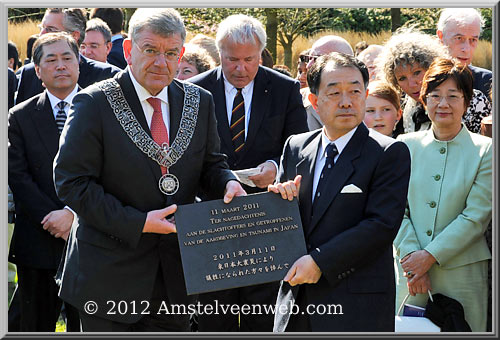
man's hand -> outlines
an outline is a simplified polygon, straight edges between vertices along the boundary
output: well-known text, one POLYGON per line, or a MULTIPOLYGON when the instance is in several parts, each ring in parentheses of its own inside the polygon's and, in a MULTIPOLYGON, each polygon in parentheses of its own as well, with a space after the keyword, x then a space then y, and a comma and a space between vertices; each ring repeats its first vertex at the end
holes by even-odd
POLYGON ((224 194, 224 203, 230 203, 235 196, 245 196, 247 195, 246 191, 242 188, 240 183, 239 182, 234 180, 231 180, 227 182, 224 194))
POLYGON ((63 238, 66 240, 72 225, 74 216, 70 210, 66 209, 62 209, 58 210, 54 210, 49 213, 42 219, 41 224, 43 225, 43 229, 48 231, 51 235, 57 238, 63 238), (65 236, 66 238, 62 237, 65 236))
POLYGON ((176 228, 175 221, 171 218, 168 220, 165 218, 169 215, 173 214, 177 209, 177 205, 173 204, 163 209, 150 211, 147 214, 145 225, 144 223, 143 233, 152 233, 163 234, 176 233, 176 228))
POLYGON ((313 284, 318 282, 322 274, 320 269, 310 255, 304 255, 295 262, 290 269, 283 280, 287 282, 292 286, 305 283, 313 284))
POLYGON ((427 294, 427 290, 432 291, 431 283, 430 278, 428 273, 424 273, 418 280, 415 280, 410 283, 410 280, 408 280, 407 284, 410 295, 414 296, 417 294, 427 294))
POLYGON ((278 183, 273 185, 269 185, 268 188, 268 192, 273 192, 281 195, 283 199, 287 199, 290 201, 292 201, 294 197, 298 197, 300 186, 301 179, 302 175, 297 175, 293 181, 288 181, 284 183, 278 183))
POLYGON ((261 188, 265 188, 269 185, 274 183, 276 176, 276 166, 271 162, 267 161, 257 166, 260 170, 259 174, 253 176, 249 176, 248 179, 252 180, 257 187, 261 188))
POLYGON ((412 284, 421 278, 431 267, 436 261, 436 260, 430 253, 425 250, 420 250, 413 252, 406 256, 401 260, 401 265, 404 271, 404 276, 408 278, 410 284, 412 284))

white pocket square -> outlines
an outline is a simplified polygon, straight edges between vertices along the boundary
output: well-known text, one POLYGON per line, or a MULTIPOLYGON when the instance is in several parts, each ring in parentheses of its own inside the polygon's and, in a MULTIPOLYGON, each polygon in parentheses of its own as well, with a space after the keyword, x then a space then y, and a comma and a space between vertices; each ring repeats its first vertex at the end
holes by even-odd
POLYGON ((362 190, 355 185, 354 184, 350 184, 344 187, 343 188, 340 193, 362 193, 362 190))

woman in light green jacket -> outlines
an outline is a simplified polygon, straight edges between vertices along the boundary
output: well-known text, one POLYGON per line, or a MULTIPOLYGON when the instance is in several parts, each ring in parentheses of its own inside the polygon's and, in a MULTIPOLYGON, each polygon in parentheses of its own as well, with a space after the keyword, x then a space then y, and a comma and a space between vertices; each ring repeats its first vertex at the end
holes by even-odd
POLYGON ((407 303, 425 307, 428 297, 427 290, 445 295, 459 301, 464 308, 466 320, 474 332, 486 332, 487 298, 487 262, 491 257, 484 234, 491 218, 492 204, 492 158, 491 139, 468 131, 461 121, 462 117, 473 95, 472 85, 473 79, 470 71, 451 60, 438 58, 432 63, 423 79, 421 97, 431 121, 431 129, 399 136, 409 147, 412 162, 407 207, 401 227, 394 241, 398 271, 397 278, 397 309, 407 294, 411 295, 407 303))

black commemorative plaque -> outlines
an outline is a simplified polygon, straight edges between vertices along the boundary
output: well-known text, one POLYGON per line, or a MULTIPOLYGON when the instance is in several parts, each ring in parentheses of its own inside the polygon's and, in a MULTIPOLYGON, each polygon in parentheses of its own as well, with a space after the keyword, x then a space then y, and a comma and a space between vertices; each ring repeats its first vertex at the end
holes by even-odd
POLYGON ((271 282, 283 279, 289 269, 298 258, 307 253, 297 200, 290 201, 282 199, 280 195, 273 193, 259 193, 235 198, 228 205, 221 200, 216 200, 179 206, 175 214, 175 218, 185 280, 188 295, 271 282))

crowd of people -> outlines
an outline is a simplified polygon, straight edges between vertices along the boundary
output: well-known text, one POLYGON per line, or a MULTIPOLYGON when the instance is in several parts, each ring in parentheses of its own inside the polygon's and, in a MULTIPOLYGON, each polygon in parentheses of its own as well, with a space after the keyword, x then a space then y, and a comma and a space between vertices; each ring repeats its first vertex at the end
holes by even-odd
POLYGON ((458 314, 473 332, 491 331, 492 134, 492 72, 471 64, 484 22, 476 9, 443 9, 434 36, 412 28, 400 29, 381 45, 355 44, 335 35, 322 36, 298 56, 296 76, 286 65, 276 65, 266 45, 266 30, 259 20, 243 14, 229 16, 220 23, 215 39, 199 33, 187 42, 182 16, 175 9, 137 9, 131 17, 127 33, 123 32, 123 11, 119 8, 47 8, 38 33, 27 41, 28 57, 22 64, 15 44, 9 41, 9 91, 8 162, 10 247, 8 260, 16 266, 18 281, 9 306, 9 332, 53 332, 61 314, 69 332, 140 332, 163 331, 186 332, 393 332, 395 313, 404 301, 425 308, 430 294, 441 294, 457 302, 463 312, 458 314), (176 206, 201 200, 222 199, 228 204, 235 196, 271 191, 290 201, 297 197, 308 254, 296 260, 281 281, 192 295, 186 292, 175 222, 176 206), (131 309, 118 313, 106 313, 107 301, 146 302, 152 310, 167 304, 236 305, 272 305, 285 307, 286 312, 264 313, 140 314, 131 309), (341 304, 342 315, 305 313, 310 305, 341 304), (254 187, 239 182, 233 171, 257 167, 259 173, 249 177, 254 187), (89 301, 104 308, 89 310, 89 301), (303 313, 291 313, 292 304, 303 313))

